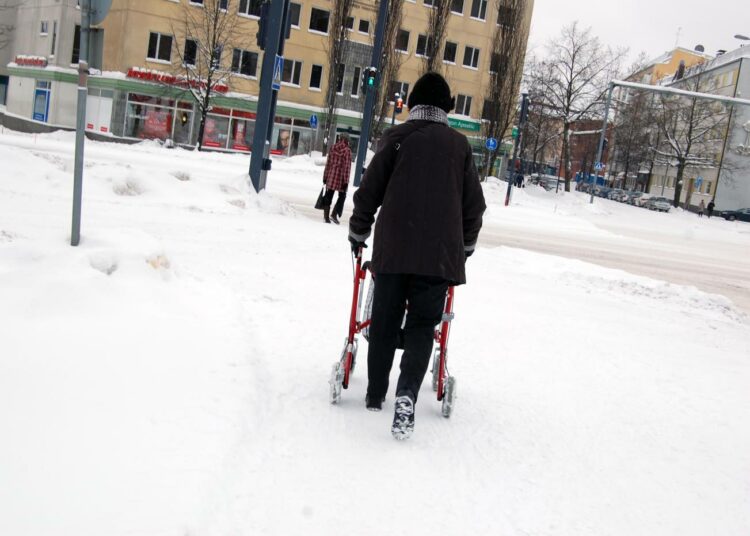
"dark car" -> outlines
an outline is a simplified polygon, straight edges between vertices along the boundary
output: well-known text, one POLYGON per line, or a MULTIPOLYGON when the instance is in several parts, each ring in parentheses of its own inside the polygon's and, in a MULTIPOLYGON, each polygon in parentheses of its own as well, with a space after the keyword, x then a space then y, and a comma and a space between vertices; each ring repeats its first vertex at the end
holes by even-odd
POLYGON ((742 208, 742 209, 727 211, 722 212, 722 217, 729 221, 733 221, 738 220, 743 221, 750 222, 750 208, 742 208))

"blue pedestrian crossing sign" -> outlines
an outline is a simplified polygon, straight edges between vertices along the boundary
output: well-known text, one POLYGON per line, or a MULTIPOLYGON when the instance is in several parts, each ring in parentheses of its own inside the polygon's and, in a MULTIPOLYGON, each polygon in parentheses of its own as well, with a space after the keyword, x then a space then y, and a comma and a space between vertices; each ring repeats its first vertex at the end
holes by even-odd
POLYGON ((595 165, 595 170, 597 171, 601 171, 603 168, 604 170, 604 164, 601 162, 597 162, 595 165))
POLYGON ((318 125, 318 120, 317 115, 313 114, 312 113, 309 120, 311 128, 316 129, 318 125))
POLYGON ((490 151, 494 151, 498 148, 498 143, 497 139, 491 137, 486 140, 486 148, 490 151))
POLYGON ((281 86, 281 78, 284 65, 284 57, 282 56, 276 55, 273 74, 272 87, 273 90, 279 91, 281 86))

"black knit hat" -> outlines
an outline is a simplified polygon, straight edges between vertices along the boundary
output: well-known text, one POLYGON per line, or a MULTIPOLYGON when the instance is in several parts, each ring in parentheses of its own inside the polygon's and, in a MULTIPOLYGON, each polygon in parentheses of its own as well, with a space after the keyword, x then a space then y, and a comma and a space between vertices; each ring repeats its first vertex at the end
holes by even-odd
POLYGON ((451 111, 455 105, 455 100, 451 95, 450 87, 444 78, 439 74, 435 72, 427 72, 416 82, 408 98, 408 107, 413 108, 418 105, 428 105, 435 106, 442 109, 447 113, 451 111))

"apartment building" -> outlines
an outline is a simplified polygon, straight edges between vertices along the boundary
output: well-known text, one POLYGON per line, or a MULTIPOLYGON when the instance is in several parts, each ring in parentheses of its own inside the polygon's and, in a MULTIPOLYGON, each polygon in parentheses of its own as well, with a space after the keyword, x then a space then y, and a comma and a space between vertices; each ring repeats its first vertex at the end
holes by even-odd
MULTIPOLYGON (((133 140, 150 138, 171 139, 179 144, 194 145, 197 138, 197 112, 186 91, 173 83, 183 60, 196 52, 184 28, 185 10, 203 10, 203 0, 114 0, 107 18, 92 34, 92 75, 89 79, 87 130, 98 135, 133 140)), ((7 67, 6 124, 74 128, 80 15, 77 0, 27 0, 14 12, 16 30, 7 67)), ((326 52, 331 21, 332 0, 291 2, 291 36, 287 42, 272 143, 273 153, 291 155, 307 152, 323 136, 310 126, 311 115, 323 119, 329 66, 326 52)), ((491 42, 502 15, 502 2, 485 0, 453 0, 442 57, 443 71, 456 94, 458 107, 449 117, 450 124, 479 142, 484 89, 489 82, 492 65, 491 42)), ((233 75, 218 95, 206 125, 205 145, 220 151, 247 151, 251 149, 263 53, 256 47, 261 0, 226 0, 228 13, 237 17, 239 39, 222 50, 221 65, 233 75)), ((370 64, 377 14, 377 1, 355 1, 351 18, 347 21, 348 43, 344 64, 337 67, 338 130, 348 132, 357 143, 363 104, 360 82, 363 68, 370 64)), ((418 77, 424 60, 431 0, 406 0, 394 53, 402 55, 401 71, 388 91, 406 94, 418 77)), ((529 2, 525 23, 530 24, 533 2, 529 2)), ((406 110, 397 119, 406 119, 406 110)))
MULTIPOLYGON (((706 152, 714 162, 710 165, 686 169, 683 181, 682 201, 689 200, 690 206, 697 206, 702 199, 707 204, 709 200, 714 199, 718 210, 729 210, 750 207, 750 106, 734 106, 731 119, 720 123, 713 134, 715 140, 706 152)), ((702 92, 732 97, 749 98, 750 94, 750 47, 740 47, 704 63, 685 70, 684 76, 676 80, 668 80, 667 86, 685 89, 694 86, 695 81, 702 92)), ((675 166, 654 166, 652 182, 652 193, 663 193, 666 197, 673 198, 676 176, 675 166)))

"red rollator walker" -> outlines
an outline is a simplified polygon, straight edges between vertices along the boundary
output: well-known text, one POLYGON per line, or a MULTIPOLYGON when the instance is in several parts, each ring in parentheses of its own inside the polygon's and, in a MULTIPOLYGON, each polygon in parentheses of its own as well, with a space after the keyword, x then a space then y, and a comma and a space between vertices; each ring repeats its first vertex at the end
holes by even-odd
MULTIPOLYGON (((369 328, 371 321, 369 317, 375 280, 372 276, 369 261, 362 263, 362 248, 358 249, 355 259, 353 294, 348 334, 339 360, 333 366, 330 379, 330 403, 337 404, 341 399, 342 389, 348 389, 350 378, 355 368, 358 346, 357 336, 361 333, 367 340, 369 333, 369 328), (371 274, 370 283, 365 318, 362 314, 362 303, 368 270, 371 274)), ((438 401, 442 402, 441 412, 444 417, 449 418, 452 412, 456 395, 455 378, 448 373, 447 364, 448 352, 447 348, 451 322, 453 318, 454 287, 450 286, 447 293, 442 319, 435 332, 434 339, 437 344, 432 361, 432 388, 436 392, 438 401)))

